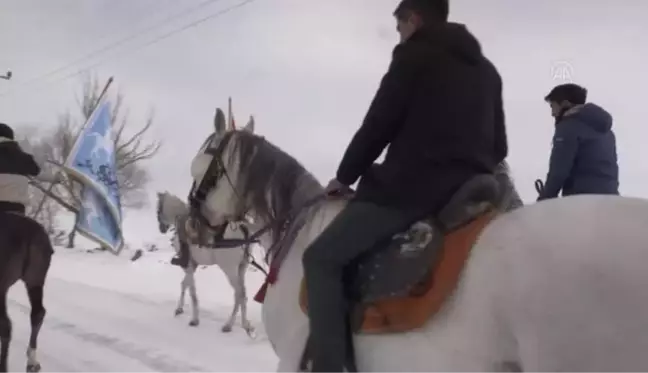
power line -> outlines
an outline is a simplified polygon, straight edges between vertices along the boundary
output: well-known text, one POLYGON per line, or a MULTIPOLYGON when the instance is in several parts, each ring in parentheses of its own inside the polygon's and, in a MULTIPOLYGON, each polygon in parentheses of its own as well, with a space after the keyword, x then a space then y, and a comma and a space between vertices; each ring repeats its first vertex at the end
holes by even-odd
MULTIPOLYGON (((187 8, 164 19, 148 27, 143 28, 136 31, 123 38, 90 52, 82 57, 44 74, 31 79, 21 84, 22 87, 27 86, 39 81, 44 80, 63 71, 95 56, 116 48, 134 39, 143 34, 156 29, 167 24, 171 21, 193 12, 206 6, 222 0, 206 0, 194 6, 187 8)), ((75 76, 84 71, 81 71, 65 77, 60 80, 65 80, 72 76, 75 76)), ((95 66, 99 66, 96 64, 85 68, 82 70, 86 70, 95 66)), ((10 91, 0 94, 0 97, 4 96, 12 91, 10 91)))
POLYGON ((205 6, 220 0, 207 0, 166 18, 161 21, 150 26, 136 31, 121 39, 93 51, 80 58, 73 61, 65 65, 31 80, 31 81, 44 79, 59 72, 75 65, 82 61, 89 59, 108 50, 113 49, 136 38, 140 35, 155 29, 168 23, 168 22, 194 11, 205 6))
POLYGON ((150 41, 141 45, 135 49, 109 57, 89 66, 87 66, 61 79, 61 80, 65 80, 69 78, 80 74, 88 70, 101 65, 107 61, 135 52, 157 43, 183 31, 197 26, 200 24, 212 19, 217 18, 232 11, 243 7, 258 0, 244 0, 236 4, 222 9, 216 12, 176 29, 161 35, 150 41))
MULTIPOLYGON (((178 0, 166 0, 163 4, 165 5, 161 7, 159 7, 160 3, 158 0, 157 4, 158 8, 153 10, 153 11, 148 12, 144 17, 140 17, 137 21, 141 21, 143 19, 149 19, 153 18, 152 16, 159 14, 157 13, 162 13, 162 12, 167 6, 168 5, 176 2, 178 0)), ((99 37, 95 38, 97 41, 105 39, 106 37, 114 35, 116 30, 115 29, 111 29, 110 31, 102 33, 99 37)), ((120 31, 124 31, 122 30, 117 30, 120 31)), ((86 57, 82 57, 80 58, 84 58, 86 57)), ((89 52, 92 53, 94 52, 89 52)))

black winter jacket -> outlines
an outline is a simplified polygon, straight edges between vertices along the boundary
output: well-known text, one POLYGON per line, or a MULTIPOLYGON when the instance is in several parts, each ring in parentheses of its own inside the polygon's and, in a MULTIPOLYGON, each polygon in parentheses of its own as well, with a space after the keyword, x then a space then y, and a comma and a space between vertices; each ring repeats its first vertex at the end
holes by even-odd
POLYGON ((423 209, 431 212, 440 208, 460 185, 476 174, 494 172, 497 165, 506 158, 508 150, 502 99, 502 80, 495 67, 482 53, 480 45, 473 35, 461 24, 449 23, 419 30, 407 41, 395 47, 391 64, 383 79, 363 122, 347 149, 337 172, 337 180, 351 186, 361 177, 355 198, 393 207, 423 209), (389 145, 384 163, 372 165, 388 145, 389 145))

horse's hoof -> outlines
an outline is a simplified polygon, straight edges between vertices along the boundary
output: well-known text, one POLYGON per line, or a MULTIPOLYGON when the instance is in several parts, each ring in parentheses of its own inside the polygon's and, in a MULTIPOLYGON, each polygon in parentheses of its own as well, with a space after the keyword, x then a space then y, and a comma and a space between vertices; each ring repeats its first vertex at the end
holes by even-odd
POLYGON ((224 325, 221 329, 222 332, 224 333, 228 333, 232 331, 232 326, 230 325, 224 325))
POLYGON ((189 322, 189 326, 195 327, 199 325, 199 321, 197 320, 192 320, 189 322))
POLYGON ((177 308, 175 311, 174 315, 176 316, 180 315, 184 313, 184 310, 181 308, 177 308))
POLYGON ((41 365, 38 363, 34 364, 28 364, 26 368, 26 372, 40 372, 41 370, 41 365))
POLYGON ((249 328, 245 330, 248 336, 252 339, 256 339, 257 337, 257 335, 255 329, 252 327, 249 328))

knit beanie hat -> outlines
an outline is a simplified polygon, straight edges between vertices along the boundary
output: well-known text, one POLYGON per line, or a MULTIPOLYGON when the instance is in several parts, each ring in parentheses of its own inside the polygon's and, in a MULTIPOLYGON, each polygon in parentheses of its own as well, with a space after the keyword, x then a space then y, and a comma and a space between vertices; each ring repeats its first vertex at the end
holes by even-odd
POLYGON ((14 140, 14 133, 13 129, 6 124, 2 123, 0 123, 0 137, 8 138, 9 139, 14 140))

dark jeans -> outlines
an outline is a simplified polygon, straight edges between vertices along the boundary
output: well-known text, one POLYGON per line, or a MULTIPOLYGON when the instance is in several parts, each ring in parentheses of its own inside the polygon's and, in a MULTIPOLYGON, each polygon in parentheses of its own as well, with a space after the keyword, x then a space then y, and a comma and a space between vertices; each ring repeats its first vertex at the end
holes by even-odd
POLYGON ((353 201, 342 211, 310 246, 304 255, 303 261, 308 298, 308 304, 310 324, 310 333, 309 354, 312 358, 312 371, 342 372, 346 362, 346 354, 349 349, 347 342, 348 307, 344 296, 343 269, 360 255, 367 252, 405 229, 419 218, 423 214, 383 207, 367 202, 353 201))

